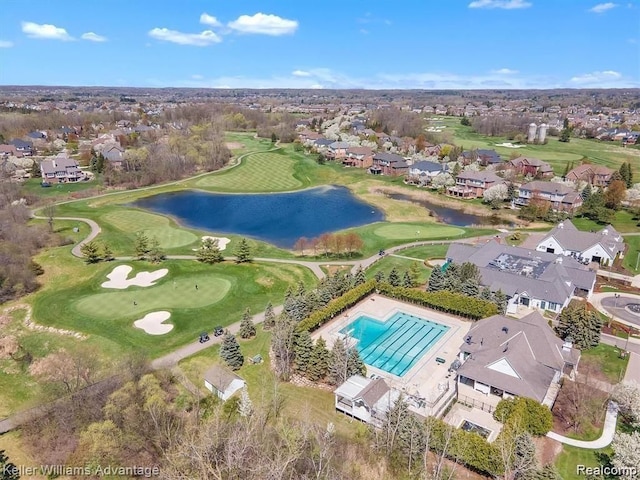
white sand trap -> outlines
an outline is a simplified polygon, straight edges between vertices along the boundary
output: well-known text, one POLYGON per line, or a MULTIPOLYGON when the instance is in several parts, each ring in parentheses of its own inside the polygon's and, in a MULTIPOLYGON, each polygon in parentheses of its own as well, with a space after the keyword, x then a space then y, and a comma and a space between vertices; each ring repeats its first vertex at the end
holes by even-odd
POLYGON ((164 324, 163 322, 169 319, 171 315, 169 311, 158 311, 149 313, 142 318, 134 322, 134 327, 144 330, 147 334, 154 335, 162 335, 168 333, 173 329, 173 325, 169 324, 164 324))
MULTIPOLYGON (((206 239, 217 240, 218 242, 218 247, 220 251, 221 251, 225 250, 227 245, 230 241, 230 239, 226 237, 225 237, 203 236, 202 239, 203 243, 206 239)), ((196 251, 199 249, 195 248, 192 250, 196 251)))
POLYGON ((509 148, 515 148, 515 149, 519 148, 523 148, 526 146, 524 145, 516 145, 509 142, 504 142, 506 143, 497 144, 494 146, 499 146, 509 148))
POLYGON ((125 265, 121 265, 116 267, 115 267, 111 273, 107 275, 108 280, 100 285, 104 288, 125 289, 131 286, 149 287, 155 284, 153 283, 165 276, 169 272, 166 268, 157 270, 153 272, 138 272, 134 278, 127 279, 128 276, 133 269, 131 266, 125 265))

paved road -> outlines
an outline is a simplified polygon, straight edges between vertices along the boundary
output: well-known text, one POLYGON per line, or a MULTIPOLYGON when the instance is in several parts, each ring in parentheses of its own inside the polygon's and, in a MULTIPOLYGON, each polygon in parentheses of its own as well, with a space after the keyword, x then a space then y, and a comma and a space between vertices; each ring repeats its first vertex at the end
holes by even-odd
POLYGON ((636 303, 640 304, 640 295, 636 295, 628 293, 617 294, 612 292, 593 293, 589 301, 596 309, 608 317, 613 317, 613 319, 625 324, 636 327, 640 327, 640 317, 628 312, 625 308, 625 306, 632 303, 636 303), (614 297, 620 294, 619 298, 614 297))

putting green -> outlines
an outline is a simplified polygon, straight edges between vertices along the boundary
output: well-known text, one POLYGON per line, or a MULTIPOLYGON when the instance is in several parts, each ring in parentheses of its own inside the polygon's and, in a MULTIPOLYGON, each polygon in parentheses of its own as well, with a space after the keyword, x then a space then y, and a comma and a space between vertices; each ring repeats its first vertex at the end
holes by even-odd
POLYGON ((224 191, 265 192, 286 191, 293 190, 301 187, 303 183, 294 177, 294 167, 297 161, 287 156, 274 152, 261 152, 247 155, 239 166, 219 174, 214 174, 204 177, 197 181, 196 185, 224 191))
POLYGON ((162 216, 135 210, 128 210, 123 209, 110 212, 100 218, 122 231, 132 233, 143 232, 149 237, 156 237, 162 248, 176 248, 196 242, 199 238, 191 232, 171 226, 168 218, 162 216))
POLYGON ((210 274, 205 275, 192 275, 174 280, 167 276, 158 285, 150 287, 131 287, 125 291, 99 293, 83 297, 73 304, 73 308, 81 314, 95 318, 105 319, 117 317, 127 317, 137 315, 141 317, 147 312, 153 310, 177 308, 201 308, 218 302, 224 298, 231 286, 231 281, 210 274))
POLYGON ((434 224, 434 225, 391 224, 378 227, 373 231, 376 236, 388 239, 397 239, 418 240, 434 238, 448 238, 462 235, 466 231, 460 228, 434 224))

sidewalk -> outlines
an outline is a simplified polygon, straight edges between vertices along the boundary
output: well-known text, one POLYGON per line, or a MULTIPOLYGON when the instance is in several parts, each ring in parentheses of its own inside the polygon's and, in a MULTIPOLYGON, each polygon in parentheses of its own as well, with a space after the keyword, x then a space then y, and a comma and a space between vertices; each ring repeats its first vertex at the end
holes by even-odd
POLYGON ((592 441, 584 441, 572 439, 552 432, 547 433, 547 437, 567 445, 585 449, 600 449, 606 447, 612 442, 615 432, 618 412, 618 408, 616 402, 610 402, 607 411, 601 437, 592 441))

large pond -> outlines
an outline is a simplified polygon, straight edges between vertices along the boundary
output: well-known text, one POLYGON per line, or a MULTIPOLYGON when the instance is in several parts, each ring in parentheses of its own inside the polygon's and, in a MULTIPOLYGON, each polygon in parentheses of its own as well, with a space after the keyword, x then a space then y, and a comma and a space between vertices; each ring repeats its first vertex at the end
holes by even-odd
POLYGON ((484 225, 491 225, 512 224, 508 221, 495 214, 484 216, 466 213, 458 209, 437 205, 423 199, 415 199, 408 195, 402 194, 392 193, 387 195, 390 199, 413 202, 422 206, 429 210, 431 214, 441 222, 451 225, 465 227, 484 225))
POLYGON ((196 191, 187 191, 162 194, 137 200, 133 206, 172 216, 183 225, 212 232, 238 234, 262 240, 286 248, 291 248, 299 237, 313 238, 325 233, 385 220, 380 210, 358 199, 345 187, 325 186, 297 192, 266 194, 218 194, 196 191))

